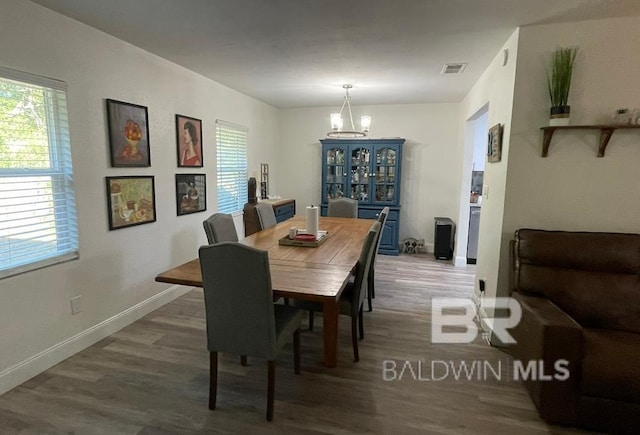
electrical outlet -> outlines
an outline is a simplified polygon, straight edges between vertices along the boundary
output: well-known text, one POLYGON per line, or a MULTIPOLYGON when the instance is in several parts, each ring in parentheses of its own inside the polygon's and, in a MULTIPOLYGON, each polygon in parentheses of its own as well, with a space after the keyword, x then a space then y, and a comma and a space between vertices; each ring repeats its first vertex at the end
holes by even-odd
POLYGON ((485 289, 486 281, 485 279, 479 279, 479 291, 482 293, 484 293, 485 289))
POLYGON ((71 301, 71 311, 72 315, 78 314, 78 313, 82 312, 81 303, 81 295, 71 298, 70 303, 71 301))

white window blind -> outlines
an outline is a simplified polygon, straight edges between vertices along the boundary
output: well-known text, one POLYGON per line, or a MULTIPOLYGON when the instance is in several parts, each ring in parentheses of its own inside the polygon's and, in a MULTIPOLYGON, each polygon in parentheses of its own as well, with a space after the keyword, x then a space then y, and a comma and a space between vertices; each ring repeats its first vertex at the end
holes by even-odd
POLYGON ((241 210, 247 201, 248 192, 247 161, 247 128, 220 120, 216 120, 217 152, 217 182, 218 212, 225 213, 232 213, 241 210))
POLYGON ((6 68, 0 66, 0 278, 78 258, 78 237, 66 100, 66 83, 6 68))

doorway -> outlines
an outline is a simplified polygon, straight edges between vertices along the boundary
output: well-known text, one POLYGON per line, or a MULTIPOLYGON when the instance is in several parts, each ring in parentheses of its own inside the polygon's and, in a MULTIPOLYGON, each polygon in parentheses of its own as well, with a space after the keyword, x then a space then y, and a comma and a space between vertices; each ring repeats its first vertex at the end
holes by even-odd
POLYGON ((456 243, 456 255, 454 264, 459 267, 468 264, 475 264, 477 255, 478 230, 482 204, 482 190, 486 155, 488 124, 488 102, 465 122, 465 134, 463 170, 461 189, 458 232, 456 243))

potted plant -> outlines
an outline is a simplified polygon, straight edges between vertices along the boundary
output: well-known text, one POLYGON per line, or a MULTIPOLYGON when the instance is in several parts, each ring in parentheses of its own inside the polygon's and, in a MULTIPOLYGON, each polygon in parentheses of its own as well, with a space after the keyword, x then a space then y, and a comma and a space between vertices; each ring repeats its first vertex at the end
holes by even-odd
POLYGON ((551 104, 550 115, 550 126, 569 125, 570 106, 568 104, 568 99, 574 63, 580 47, 558 47, 552 54, 546 73, 548 89, 551 104))

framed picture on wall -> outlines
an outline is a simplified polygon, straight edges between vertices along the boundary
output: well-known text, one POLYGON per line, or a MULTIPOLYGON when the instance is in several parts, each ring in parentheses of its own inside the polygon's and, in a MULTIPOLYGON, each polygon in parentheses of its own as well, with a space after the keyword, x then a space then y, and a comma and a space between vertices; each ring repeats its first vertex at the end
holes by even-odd
POLYGON ((178 167, 203 167, 202 151, 203 149, 202 128, 202 120, 182 115, 175 114, 176 124, 177 151, 178 163, 178 167))
POLYGON ((176 174, 175 178, 176 186, 176 193, 177 215, 179 216, 192 213, 201 212, 206 210, 206 174, 176 174))
POLYGON ((107 99, 107 107, 110 153, 111 167, 151 167, 148 118, 147 107, 115 100, 107 99))
POLYGON ((108 208, 109 226, 109 230, 113 230, 122 228, 154 222, 156 221, 154 176, 120 176, 118 177, 106 177, 106 184, 108 208))
POLYGON ((502 142, 503 128, 501 124, 497 124, 490 128, 488 133, 487 156, 487 161, 491 163, 500 162, 501 160, 502 146, 502 142))

